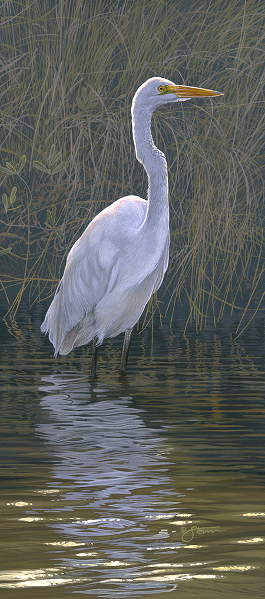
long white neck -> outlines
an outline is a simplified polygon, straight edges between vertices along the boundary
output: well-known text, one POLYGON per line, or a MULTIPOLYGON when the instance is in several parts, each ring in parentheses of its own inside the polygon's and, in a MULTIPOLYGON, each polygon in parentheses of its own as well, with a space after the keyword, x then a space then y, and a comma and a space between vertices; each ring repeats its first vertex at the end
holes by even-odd
POLYGON ((168 181, 167 164, 165 156, 155 145, 152 137, 151 128, 152 111, 139 106, 133 101, 132 108, 132 126, 136 155, 137 160, 143 165, 148 177, 148 208, 145 220, 142 226, 142 230, 148 230, 156 232, 157 236, 161 236, 161 243, 168 234, 169 218, 168 195, 168 181))

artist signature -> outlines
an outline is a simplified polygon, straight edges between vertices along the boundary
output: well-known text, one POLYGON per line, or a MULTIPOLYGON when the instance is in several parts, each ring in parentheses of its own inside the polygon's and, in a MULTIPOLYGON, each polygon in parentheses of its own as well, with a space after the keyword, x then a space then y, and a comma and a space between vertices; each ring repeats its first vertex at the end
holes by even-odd
POLYGON ((185 527, 182 527, 181 532, 181 538, 183 542, 190 542, 196 536, 198 536, 206 534, 212 534, 216 533, 220 531, 220 527, 219 526, 213 527, 200 527, 196 525, 193 525, 193 526, 189 528, 185 527))

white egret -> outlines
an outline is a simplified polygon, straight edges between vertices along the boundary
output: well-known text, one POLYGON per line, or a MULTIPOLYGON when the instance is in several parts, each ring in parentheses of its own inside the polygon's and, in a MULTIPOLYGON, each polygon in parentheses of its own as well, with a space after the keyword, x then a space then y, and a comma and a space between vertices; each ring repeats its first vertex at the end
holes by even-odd
POLYGON ((64 273, 41 328, 42 332, 49 334, 49 338, 55 349, 55 354, 67 355, 73 348, 92 342, 93 348, 91 373, 95 375, 96 365, 96 345, 100 345, 105 338, 112 338, 125 331, 121 362, 121 369, 125 372, 131 332, 152 295, 160 286, 168 265, 169 247, 169 219, 167 162, 164 154, 155 146, 151 131, 151 121, 154 110, 164 104, 189 100, 194 97, 218 96, 223 94, 213 90, 176 84, 162 77, 152 77, 141 85, 135 94, 132 103, 132 127, 136 158, 143 165, 148 177, 148 200, 132 195, 122 197, 100 212, 89 224, 81 236, 74 244, 67 257, 64 273))

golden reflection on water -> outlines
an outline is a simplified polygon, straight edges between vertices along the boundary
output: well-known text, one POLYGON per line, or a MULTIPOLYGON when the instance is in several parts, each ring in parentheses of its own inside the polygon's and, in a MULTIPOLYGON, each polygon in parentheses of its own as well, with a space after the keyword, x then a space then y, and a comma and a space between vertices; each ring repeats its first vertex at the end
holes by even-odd
POLYGON ((27 570, 17 571, 10 571, 0 573, 0 588, 13 589, 20 589, 34 587, 50 587, 58 585, 66 585, 74 582, 78 582, 78 579, 63 577, 58 576, 64 572, 58 568, 48 568, 46 569, 27 570))
POLYGON ((18 501, 14 502, 7 502, 6 505, 7 506, 21 507, 32 506, 33 504, 32 502, 18 501))
MULTIPOLYGON (((68 547, 77 547, 85 545, 86 544, 81 542, 67 541, 55 541, 51 542, 45 542, 45 545, 55 546, 68 547)), ((79 555, 81 555, 80 553, 79 555)))
POLYGON ((76 556, 79 557, 93 557, 98 555, 98 552, 79 552, 81 553, 76 553, 76 556))
POLYGON ((250 513, 243 513, 242 516, 245 517, 255 518, 258 517, 265 517, 265 512, 260 512, 254 513, 248 512, 250 513))
MULTIPOLYGON (((199 549, 207 546, 205 545, 199 545, 191 544, 187 545, 183 545, 183 549, 199 549)), ((166 545, 162 547, 165 550, 175 550, 180 548, 179 545, 166 545)), ((161 547, 159 546, 155 546, 153 547, 146 547, 147 551, 157 551, 161 550, 161 547)))
POLYGON ((0 588, 13 589, 20 589, 34 587, 51 587, 59 585, 64 585, 76 583, 81 579, 76 578, 70 579, 72 578, 53 578, 49 579, 26 580, 22 582, 12 583, 6 583, 0 584, 0 588))
MULTIPOLYGON (((173 582, 178 580, 181 581, 186 581, 194 579, 199 579, 203 580, 208 579, 215 579, 219 576, 212 574, 167 574, 165 575, 159 575, 141 576, 137 577, 137 582, 146 582, 150 581, 161 582, 173 582)), ((133 578, 110 578, 108 581, 109 583, 116 582, 133 582, 133 578)))
POLYGON ((255 538, 240 540, 239 540, 236 542, 240 544, 251 543, 259 543, 264 542, 265 539, 262 537, 253 537, 255 538))
POLYGON ((19 520, 23 522, 37 522, 45 519, 42 517, 33 517, 27 516, 29 517, 22 517, 17 520, 19 520))
POLYGON ((36 489, 38 490, 33 490, 34 493, 40 495, 48 495, 61 493, 59 489, 36 489))
POLYGON ((254 567, 256 566, 246 565, 229 565, 225 566, 219 566, 213 567, 214 570, 223 571, 230 571, 241 572, 248 571, 256 568, 254 567))
POLYGON ((127 377, 119 376, 120 339, 108 343, 100 351, 98 380, 89 381, 87 352, 82 350, 56 362, 51 358, 49 345, 39 337, 36 328, 10 347, 10 354, 1 370, 1 379, 4 398, 0 433, 8 448, 4 453, 6 482, 0 491, 0 521, 4 539, 0 545, 2 568, 0 589, 20 589, 20 599, 32 599, 29 588, 42 590, 42 598, 50 597, 53 586, 58 588, 54 597, 64 598, 67 584, 67 594, 80 593, 94 597, 128 599, 150 595, 163 599, 166 592, 180 590, 180 596, 202 598, 217 594, 238 599, 243 594, 258 598, 264 574, 264 538, 260 525, 264 515, 264 480, 260 473, 264 463, 264 374, 256 357, 257 338, 247 341, 245 347, 234 342, 230 333, 224 339, 215 334, 208 337, 178 338, 167 332, 151 356, 143 339, 134 338, 127 377))

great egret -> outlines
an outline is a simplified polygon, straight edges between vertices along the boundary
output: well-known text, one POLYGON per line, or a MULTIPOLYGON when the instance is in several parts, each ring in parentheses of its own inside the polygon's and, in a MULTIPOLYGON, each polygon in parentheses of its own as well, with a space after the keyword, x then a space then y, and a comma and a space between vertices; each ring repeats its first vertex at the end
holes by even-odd
POLYGON ((167 162, 165 156, 154 144, 151 131, 151 118, 155 109, 167 103, 185 101, 195 97, 220 96, 220 92, 202 88, 179 85, 160 77, 152 77, 141 85, 135 94, 132 103, 132 127, 136 158, 143 165, 148 177, 148 200, 132 195, 119 199, 99 213, 89 224, 81 236, 75 243, 68 254, 64 273, 40 330, 49 334, 49 339, 55 348, 55 356, 68 354, 73 348, 93 342, 91 374, 96 374, 96 345, 100 345, 105 338, 112 338, 125 331, 121 362, 121 370, 125 372, 131 333, 153 293, 160 287, 168 265, 169 247, 169 219, 167 162))

